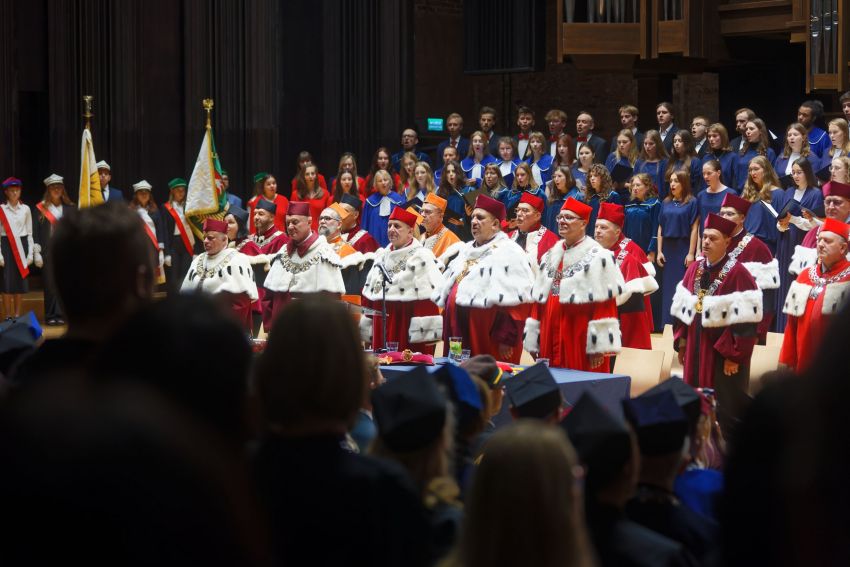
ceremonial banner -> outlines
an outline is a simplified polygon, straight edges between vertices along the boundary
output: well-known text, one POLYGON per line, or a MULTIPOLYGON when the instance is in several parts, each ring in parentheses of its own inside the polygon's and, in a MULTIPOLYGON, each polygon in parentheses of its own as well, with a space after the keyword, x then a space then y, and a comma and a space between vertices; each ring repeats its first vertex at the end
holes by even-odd
POLYGON ((80 180, 78 205, 79 209, 100 205, 104 203, 95 156, 91 134, 89 129, 85 128, 82 135, 80 180))
POLYGON ((227 199, 222 187, 222 171, 215 147, 211 125, 208 122, 201 146, 187 189, 185 216, 197 238, 203 238, 203 221, 207 218, 223 219, 227 206, 227 199))

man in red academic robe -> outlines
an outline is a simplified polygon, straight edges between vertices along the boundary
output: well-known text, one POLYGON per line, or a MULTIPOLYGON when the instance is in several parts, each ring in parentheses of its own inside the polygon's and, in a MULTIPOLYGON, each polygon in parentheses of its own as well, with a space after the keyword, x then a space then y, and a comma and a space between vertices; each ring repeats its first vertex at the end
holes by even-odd
POLYGON ((545 206, 544 199, 524 191, 516 208, 516 229, 509 233, 509 237, 522 247, 529 255, 535 265, 538 265, 544 253, 546 252, 560 240, 559 236, 540 224, 545 206))
POLYGON ((387 329, 384 337, 381 316, 362 317, 360 322, 361 338, 376 348, 383 347, 384 341, 397 342, 399 351, 409 350, 433 355, 436 342, 442 339, 442 317, 437 306, 431 299, 434 292, 442 286, 443 280, 439 263, 432 252, 422 246, 413 236, 418 216, 397 206, 389 216, 388 229, 389 246, 378 250, 362 291, 363 305, 379 311, 385 306, 387 317, 387 329), (385 272, 391 277, 391 281, 384 283, 385 272), (382 301, 386 293, 386 304, 382 301))
POLYGON ((728 253, 732 237, 736 230, 736 224, 711 212, 706 217, 702 239, 702 256, 689 266, 682 281, 678 285, 672 302, 671 313, 674 318, 674 347, 684 368, 683 380, 695 387, 715 388, 717 396, 719 419, 722 427, 728 432, 742 412, 748 388, 750 359, 757 339, 757 326, 762 318, 762 293, 749 271, 728 253))
POLYGON ((619 321, 617 317, 617 298, 624 292, 624 281, 612 254, 586 235, 586 227, 592 211, 591 207, 573 198, 567 198, 558 216, 559 235, 564 239, 548 251, 542 259, 532 292, 536 305, 525 327, 525 349, 549 360, 550 366, 588 371, 609 372, 609 361, 606 355, 616 354, 621 349, 621 337, 619 321))
POLYGON ((463 337, 463 348, 470 349, 472 355, 489 354, 502 361, 518 364, 522 351, 522 322, 527 316, 534 274, 532 264, 527 254, 501 230, 501 223, 507 218, 504 204, 488 196, 478 195, 471 216, 471 229, 473 241, 464 244, 444 272, 444 284, 432 298, 443 309, 443 342, 448 346, 450 337, 463 337))
MULTIPOLYGON (((824 196, 825 218, 830 218, 843 223, 850 221, 850 185, 831 181, 822 186, 822 191, 824 196)), ((817 226, 808 231, 800 245, 796 246, 788 271, 795 276, 801 273, 817 262, 817 238, 821 227, 817 226)))
POLYGON ((257 231, 251 237, 254 241, 262 254, 271 256, 276 253, 288 242, 289 238, 286 233, 278 229, 275 223, 277 208, 276 204, 261 198, 255 205, 253 213, 253 224, 257 231))
POLYGON ((361 228, 360 223, 360 215, 362 207, 362 202, 357 197, 346 194, 343 195, 340 203, 342 207, 349 211, 350 216, 344 219, 342 227, 342 238, 357 251, 366 254, 377 251, 380 247, 376 240, 366 231, 361 228))
POLYGON ((817 243, 817 263, 802 272, 790 286, 783 310, 789 316, 779 359, 780 363, 797 371, 803 371, 811 364, 833 315, 844 305, 845 296, 850 289, 850 263, 846 258, 850 236, 850 226, 828 217, 819 232, 817 243))
POLYGON ((764 344, 768 332, 775 315, 776 293, 780 283, 779 265, 767 245, 757 237, 744 229, 744 224, 751 202, 731 193, 727 193, 722 202, 719 215, 735 223, 736 227, 730 243, 729 256, 738 260, 752 275, 763 295, 763 317, 757 329, 760 344, 764 344))
POLYGON ((595 240, 604 248, 612 252, 625 282, 622 293, 617 297, 618 311, 622 336, 622 346, 632 348, 651 350, 651 334, 653 327, 652 311, 649 296, 659 288, 654 276, 647 271, 647 266, 651 266, 642 249, 623 234, 622 229, 625 221, 624 206, 615 203, 603 202, 600 207, 595 227, 595 240))

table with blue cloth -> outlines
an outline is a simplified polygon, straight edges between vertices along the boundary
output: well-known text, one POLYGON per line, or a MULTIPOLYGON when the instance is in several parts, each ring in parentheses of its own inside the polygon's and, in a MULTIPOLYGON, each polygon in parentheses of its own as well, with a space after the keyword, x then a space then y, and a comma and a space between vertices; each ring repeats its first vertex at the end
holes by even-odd
MULTIPOLYGON (((616 374, 598 373, 558 368, 550 368, 551 373, 561 389, 564 398, 569 405, 574 405, 585 391, 591 391, 604 406, 614 415, 622 417, 621 401, 629 396, 631 379, 628 375, 616 374)), ((392 380, 415 368, 415 366, 401 365, 386 365, 379 367, 383 375, 387 380, 392 380)), ((493 418, 494 424, 498 427, 510 423, 511 419, 507 397, 506 395, 500 413, 493 418)), ((427 367, 429 372, 435 372, 441 365, 449 363, 448 358, 435 358, 435 365, 427 367)), ((527 368, 524 365, 515 367, 527 368)))

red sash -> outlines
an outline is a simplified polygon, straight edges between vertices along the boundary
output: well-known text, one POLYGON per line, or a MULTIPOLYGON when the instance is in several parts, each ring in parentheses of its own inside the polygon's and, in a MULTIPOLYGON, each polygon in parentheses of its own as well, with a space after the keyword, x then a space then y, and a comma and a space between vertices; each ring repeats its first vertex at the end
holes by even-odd
POLYGON ((18 236, 14 235, 12 231, 4 209, 0 206, 0 221, 5 231, 7 238, 9 241, 13 256, 21 276, 24 280, 28 277, 29 273, 25 258, 22 258, 22 245, 18 236))
POLYGON ((175 224, 178 228, 181 239, 186 250, 189 255, 193 255, 193 248, 184 225, 177 212, 173 207, 170 202, 164 204, 164 206, 174 220, 175 224))
POLYGON ((149 238, 151 240, 155 250, 159 251, 159 243, 155 234, 153 231, 143 219, 140 219, 145 231, 149 238))
POLYGON ((43 202, 36 203, 36 207, 41 213, 49 222, 52 227, 57 221, 56 217, 50 212, 48 208, 44 206, 43 202))

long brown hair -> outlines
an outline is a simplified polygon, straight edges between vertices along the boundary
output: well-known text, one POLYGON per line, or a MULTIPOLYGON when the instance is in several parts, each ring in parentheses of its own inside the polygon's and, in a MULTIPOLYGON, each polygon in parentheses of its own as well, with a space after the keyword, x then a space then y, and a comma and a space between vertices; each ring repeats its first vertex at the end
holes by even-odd
MULTIPOLYGON (((62 184, 63 191, 60 197, 60 203, 64 205, 73 205, 73 203, 68 195, 64 184, 62 184)), ((49 186, 45 188, 45 191, 42 198, 42 202, 46 204, 45 205, 49 203, 49 186)))
MULTIPOLYGON (((754 150, 760 155, 767 155, 770 143, 770 140, 766 125, 760 118, 755 118, 748 121, 747 124, 752 123, 754 124, 759 132, 759 140, 754 150)), ((745 155, 752 144, 746 139, 746 135, 744 134, 743 140, 740 151, 740 155, 745 155)))
POLYGON ((793 129, 801 135, 803 141, 801 146, 800 155, 802 157, 808 157, 811 153, 810 144, 808 138, 808 133, 805 127, 799 123, 791 123, 786 130, 786 137, 782 157, 789 158, 793 151, 787 139, 788 132, 793 129))
POLYGON ((681 164, 675 164, 681 157, 675 152, 675 148, 670 156, 667 168, 665 172, 665 178, 668 179, 675 169, 680 168, 686 171, 690 171, 692 162, 697 158, 695 148, 695 144, 693 136, 687 130, 679 130, 673 135, 674 141, 678 137, 683 146, 684 159, 681 164))
POLYGON ((310 163, 300 170, 296 176, 296 192, 299 199, 304 200, 315 198, 321 198, 324 194, 324 190, 319 183, 318 178, 319 173, 316 164, 310 163), (306 178, 306 170, 311 167, 314 168, 316 172, 316 178, 312 192, 307 185, 306 178))
POLYGON ((599 196, 601 200, 607 199, 611 194, 613 190, 613 182, 609 171, 604 165, 596 163, 592 165, 587 175, 587 181, 585 190, 588 198, 594 194, 599 196), (590 179, 591 175, 600 177, 601 181, 601 188, 599 192, 594 188, 590 179))
MULTIPOLYGON (((694 198, 692 191, 690 179, 690 172, 682 170, 677 170, 670 175, 667 179, 673 176, 675 176, 678 182, 682 187, 682 203, 686 203, 694 198)), ((664 200, 664 202, 673 202, 673 197, 672 186, 664 200)))
POLYGON ((743 188, 741 197, 751 202, 759 200, 771 203, 771 193, 774 188, 780 188, 780 184, 773 168, 768 159, 764 156, 757 156, 749 161, 748 166, 754 163, 760 166, 764 171, 764 179, 761 187, 755 184, 748 172, 746 181, 743 188))
POLYGON ((532 189, 536 189, 538 186, 536 180, 534 179, 531 167, 527 162, 520 162, 514 171, 513 189, 519 189, 517 181, 516 171, 523 169, 527 173, 528 179, 528 188, 532 189))
POLYGON ((463 180, 464 175, 459 163, 456 161, 452 160, 445 163, 442 169, 439 186, 437 191, 437 195, 447 200, 454 190, 459 191, 464 187, 463 180), (456 175, 456 185, 452 186, 448 181, 447 170, 450 166, 453 167, 456 175))
MULTIPOLYGON (((648 130, 644 136, 644 144, 646 140, 651 140, 655 142, 656 156, 654 159, 658 160, 665 159, 670 157, 666 150, 662 140, 660 134, 657 130, 648 130)), ((639 159, 646 161, 650 159, 643 144, 641 144, 639 159)))
POLYGON ((133 197, 130 203, 130 207, 133 209, 143 208, 148 211, 149 213, 157 211, 158 209, 153 196, 153 192, 149 190, 142 189, 148 191, 150 195, 150 199, 146 207, 142 207, 142 206, 137 197, 138 191, 134 191, 133 197))
POLYGON ((559 166, 563 165, 567 166, 571 166, 574 162, 576 158, 575 153, 575 145, 572 136, 565 133, 559 136, 556 147, 564 145, 567 149, 567 155, 566 162, 562 162, 560 154, 556 149, 556 154, 553 161, 553 166, 559 166))
POLYGON ((623 129, 617 134, 617 138, 624 136, 628 138, 630 142, 630 149, 627 156, 619 153, 619 145, 615 138, 615 159, 618 161, 624 158, 628 161, 630 165, 634 166, 635 163, 639 156, 639 149, 633 132, 629 129, 623 129))
POLYGON ((565 195, 575 185, 575 181, 572 175, 570 166, 560 165, 554 168, 552 178, 546 188, 547 204, 551 204, 565 195), (556 186, 554 179, 554 172, 560 172, 565 176, 566 192, 561 194, 556 186))

